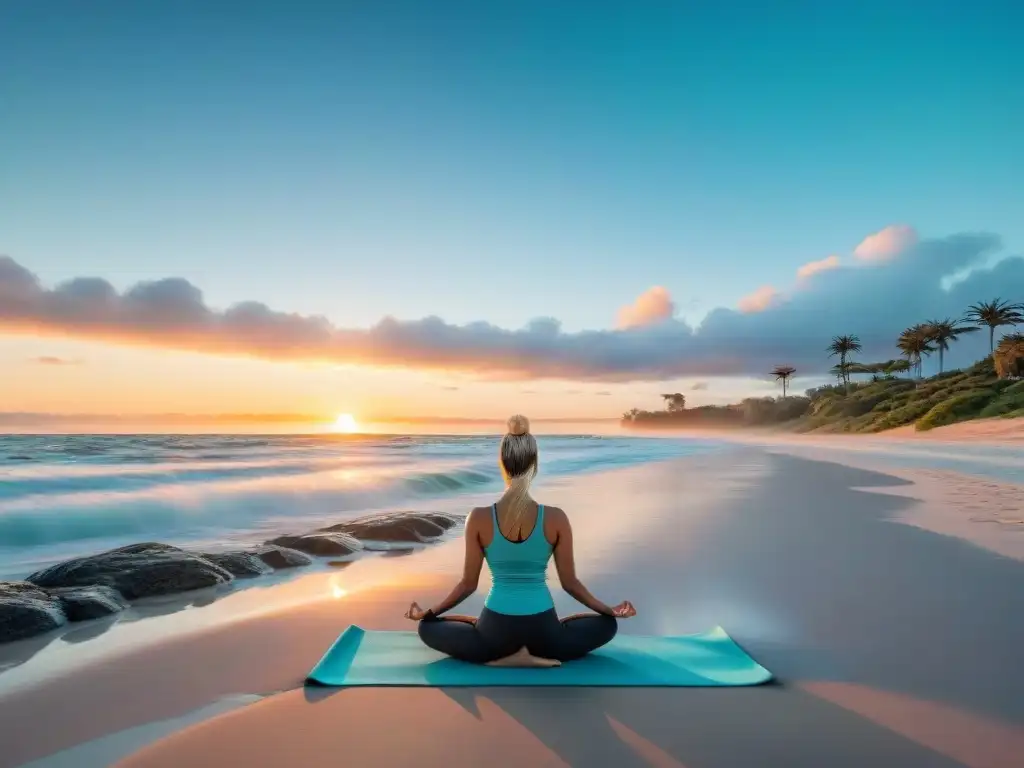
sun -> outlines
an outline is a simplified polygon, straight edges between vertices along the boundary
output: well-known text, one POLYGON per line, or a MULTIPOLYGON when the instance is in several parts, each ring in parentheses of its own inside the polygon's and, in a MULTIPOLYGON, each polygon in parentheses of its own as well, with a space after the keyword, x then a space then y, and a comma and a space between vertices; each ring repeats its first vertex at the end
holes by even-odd
POLYGON ((355 433, 359 431, 359 427, 353 415, 348 413, 343 413, 338 415, 331 426, 331 430, 335 432, 349 434, 355 433))

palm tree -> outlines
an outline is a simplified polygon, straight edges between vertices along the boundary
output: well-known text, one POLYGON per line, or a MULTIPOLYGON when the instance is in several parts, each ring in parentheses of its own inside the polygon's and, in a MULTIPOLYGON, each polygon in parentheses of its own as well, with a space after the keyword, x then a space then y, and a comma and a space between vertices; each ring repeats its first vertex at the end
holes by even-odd
POLYGON ((956 341, 960 336, 980 330, 977 326, 960 324, 951 318, 947 318, 943 320, 926 322, 925 326, 929 341, 934 343, 939 353, 939 373, 943 373, 943 363, 944 353, 949 347, 950 342, 956 341))
POLYGON ((835 376, 839 385, 843 385, 847 371, 847 365, 837 364, 830 369, 830 373, 835 376))
POLYGON ((846 364, 846 369, 847 375, 858 374, 874 374, 880 372, 882 364, 876 363, 863 363, 851 361, 846 364))
POLYGON ((1001 326, 1013 326, 1024 323, 1024 305, 1010 303, 997 298, 989 302, 981 302, 971 306, 965 314, 964 321, 978 325, 988 326, 990 335, 990 354, 994 354, 995 348, 994 335, 997 328, 1001 326))
POLYGON ((909 360, 903 359, 898 360, 893 360, 889 362, 885 370, 885 374, 895 374, 909 371, 911 367, 909 360))
POLYGON ((933 346, 926 327, 922 323, 903 330, 897 342, 897 347, 910 365, 916 369, 918 378, 922 378, 922 357, 929 355, 935 350, 933 346))
POLYGON ((778 380, 782 382, 783 392, 783 399, 786 398, 788 379, 797 371, 793 367, 785 365, 778 365, 770 373, 778 380))
POLYGON ((852 353, 861 351, 862 347, 860 340, 856 335, 844 335, 833 337, 832 341, 827 350, 831 358, 837 356, 841 359, 839 365, 842 370, 843 376, 843 381, 847 395, 849 390, 849 372, 847 368, 847 359, 852 353))

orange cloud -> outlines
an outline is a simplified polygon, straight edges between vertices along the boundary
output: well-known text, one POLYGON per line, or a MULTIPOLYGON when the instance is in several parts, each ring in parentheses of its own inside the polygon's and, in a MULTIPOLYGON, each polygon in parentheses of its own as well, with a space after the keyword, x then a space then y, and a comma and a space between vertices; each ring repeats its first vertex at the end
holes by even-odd
POLYGON ((778 305, 783 295, 773 287, 765 285, 759 288, 752 293, 740 299, 737 306, 741 312, 748 313, 754 313, 763 311, 778 305))
POLYGON ((854 250, 854 255, 861 260, 871 262, 889 261, 916 244, 918 239, 917 234, 913 227, 903 224, 889 226, 865 238, 854 250))
POLYGON ((797 271, 797 275, 798 279, 805 280, 815 274, 840 267, 840 258, 836 255, 831 255, 823 259, 810 262, 801 266, 797 271))
POLYGON ((623 329, 641 327, 657 324, 671 318, 675 311, 675 305, 668 290, 660 286, 654 286, 643 293, 631 304, 621 308, 618 313, 617 320, 617 327, 623 329))

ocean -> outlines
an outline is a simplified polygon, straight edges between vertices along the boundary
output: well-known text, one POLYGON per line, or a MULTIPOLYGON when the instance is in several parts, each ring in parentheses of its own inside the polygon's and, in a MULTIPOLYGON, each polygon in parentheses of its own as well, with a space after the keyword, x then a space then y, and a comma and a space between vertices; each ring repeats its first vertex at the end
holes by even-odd
MULTIPOLYGON (((0 579, 16 579, 61 560, 139 541, 157 541, 192 548, 218 548, 258 543, 283 533, 304 531, 371 512, 400 510, 465 512, 481 499, 501 492, 496 436, 409 436, 101 435, 0 435, 0 579)), ((700 439, 578 436, 538 436, 541 457, 538 484, 569 475, 629 466, 717 450, 719 443, 700 439)))

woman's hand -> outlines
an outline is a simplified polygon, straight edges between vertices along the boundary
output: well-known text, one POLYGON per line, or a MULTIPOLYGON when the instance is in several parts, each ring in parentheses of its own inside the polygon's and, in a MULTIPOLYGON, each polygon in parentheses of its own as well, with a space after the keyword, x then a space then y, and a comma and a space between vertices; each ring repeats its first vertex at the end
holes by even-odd
POLYGON ((630 601, 624 601, 612 608, 613 616, 623 619, 632 617, 636 615, 636 610, 630 601))
POLYGON ((420 621, 426 613, 416 602, 412 602, 404 617, 414 621, 420 621))

